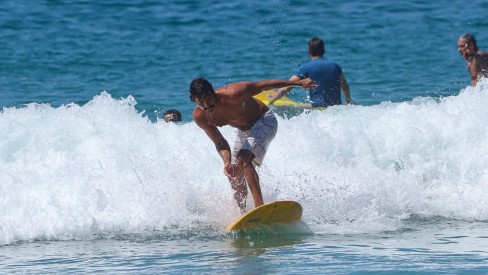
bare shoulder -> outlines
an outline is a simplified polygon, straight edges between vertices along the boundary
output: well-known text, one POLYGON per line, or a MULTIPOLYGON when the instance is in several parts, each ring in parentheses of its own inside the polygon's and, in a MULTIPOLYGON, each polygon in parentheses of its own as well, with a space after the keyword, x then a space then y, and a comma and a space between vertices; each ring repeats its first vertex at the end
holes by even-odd
POLYGON ((246 94, 246 92, 249 88, 249 84, 253 82, 246 81, 242 81, 240 82, 236 82, 230 83, 224 86, 219 88, 216 92, 221 96, 225 97, 227 99, 232 99, 239 98, 246 94))
POLYGON ((199 108, 195 108, 193 112, 193 118, 195 122, 200 128, 204 128, 207 123, 206 121, 207 121, 205 112, 204 112, 200 109, 199 108))
POLYGON ((484 65, 488 64, 488 52, 482 51, 482 54, 481 54, 483 62, 486 64, 484 65))
POLYGON ((474 60, 486 60, 488 57, 488 52, 487 52, 480 50, 473 56, 474 58, 474 60))

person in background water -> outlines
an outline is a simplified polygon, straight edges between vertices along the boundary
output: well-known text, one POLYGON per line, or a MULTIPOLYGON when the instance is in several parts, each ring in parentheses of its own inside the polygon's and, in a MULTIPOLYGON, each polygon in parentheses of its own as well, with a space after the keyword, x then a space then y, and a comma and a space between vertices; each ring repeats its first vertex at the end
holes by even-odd
POLYGON ((254 206, 258 207, 264 203, 259 182, 259 178, 254 165, 261 165, 269 145, 275 136, 278 125, 275 115, 265 104, 253 97, 264 90, 293 86, 300 86, 308 90, 317 86, 310 78, 290 80, 265 80, 254 82, 247 81, 231 83, 215 90, 207 79, 201 77, 193 80, 190 85, 190 99, 197 104, 193 112, 194 121, 207 135, 214 143, 217 151, 224 163, 224 173, 228 178, 235 192, 234 196, 243 214, 246 209, 247 185, 251 192, 254 202, 254 206), (217 127, 221 127, 227 125, 237 128, 237 135, 232 153, 229 144, 217 127))
MULTIPOLYGON (((312 107, 324 107, 342 104, 341 97, 341 89, 344 95, 346 104, 351 104, 350 88, 340 66, 334 62, 324 57, 325 51, 324 41, 317 37, 313 37, 308 44, 308 53, 311 59, 311 61, 301 65, 298 69, 296 74, 291 76, 290 80, 293 81, 309 77, 318 84, 318 87, 310 91, 310 100, 312 104, 312 107)), ((276 95, 269 100, 269 105, 271 105, 292 89, 292 87, 286 87, 277 91, 276 95)))
POLYGON ((465 58, 466 65, 471 77, 471 86, 475 86, 478 80, 482 77, 488 77, 488 53, 483 51, 478 48, 476 40, 473 34, 467 34, 460 36, 457 43, 458 51, 464 60, 465 58))
POLYGON ((172 109, 171 109, 167 111, 163 114, 163 120, 167 122, 177 122, 181 121, 181 114, 178 110, 172 109))

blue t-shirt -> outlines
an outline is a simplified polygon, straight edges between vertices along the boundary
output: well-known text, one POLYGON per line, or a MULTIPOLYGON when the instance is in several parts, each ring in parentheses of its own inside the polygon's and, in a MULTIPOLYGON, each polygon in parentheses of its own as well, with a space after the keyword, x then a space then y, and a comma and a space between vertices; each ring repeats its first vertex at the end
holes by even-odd
POLYGON ((312 103, 312 107, 324 107, 342 104, 341 99, 340 76, 342 73, 342 69, 338 64, 323 57, 319 57, 308 62, 300 66, 297 71, 297 76, 303 79, 309 77, 318 84, 318 87, 310 91, 310 99, 312 103))

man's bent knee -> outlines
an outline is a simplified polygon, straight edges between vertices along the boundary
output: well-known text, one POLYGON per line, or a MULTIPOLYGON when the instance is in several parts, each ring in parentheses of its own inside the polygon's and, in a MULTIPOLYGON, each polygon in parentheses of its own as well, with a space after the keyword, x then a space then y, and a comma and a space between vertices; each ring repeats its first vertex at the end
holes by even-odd
POLYGON ((240 150, 237 155, 236 158, 236 163, 241 169, 249 165, 253 166, 252 165, 252 162, 255 157, 252 151, 248 150, 240 150))

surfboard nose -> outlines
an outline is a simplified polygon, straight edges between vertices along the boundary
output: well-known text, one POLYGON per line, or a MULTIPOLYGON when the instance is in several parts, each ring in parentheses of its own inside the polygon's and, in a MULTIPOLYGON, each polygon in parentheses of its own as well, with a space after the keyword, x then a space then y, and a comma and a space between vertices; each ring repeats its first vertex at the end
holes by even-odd
POLYGON ((289 201, 277 201, 270 203, 262 205, 250 211, 244 215, 239 218, 236 222, 230 225, 227 229, 229 231, 249 229, 256 227, 260 225, 270 225, 280 223, 289 223, 294 222, 300 220, 303 212, 302 206, 298 202, 287 200, 289 201))

